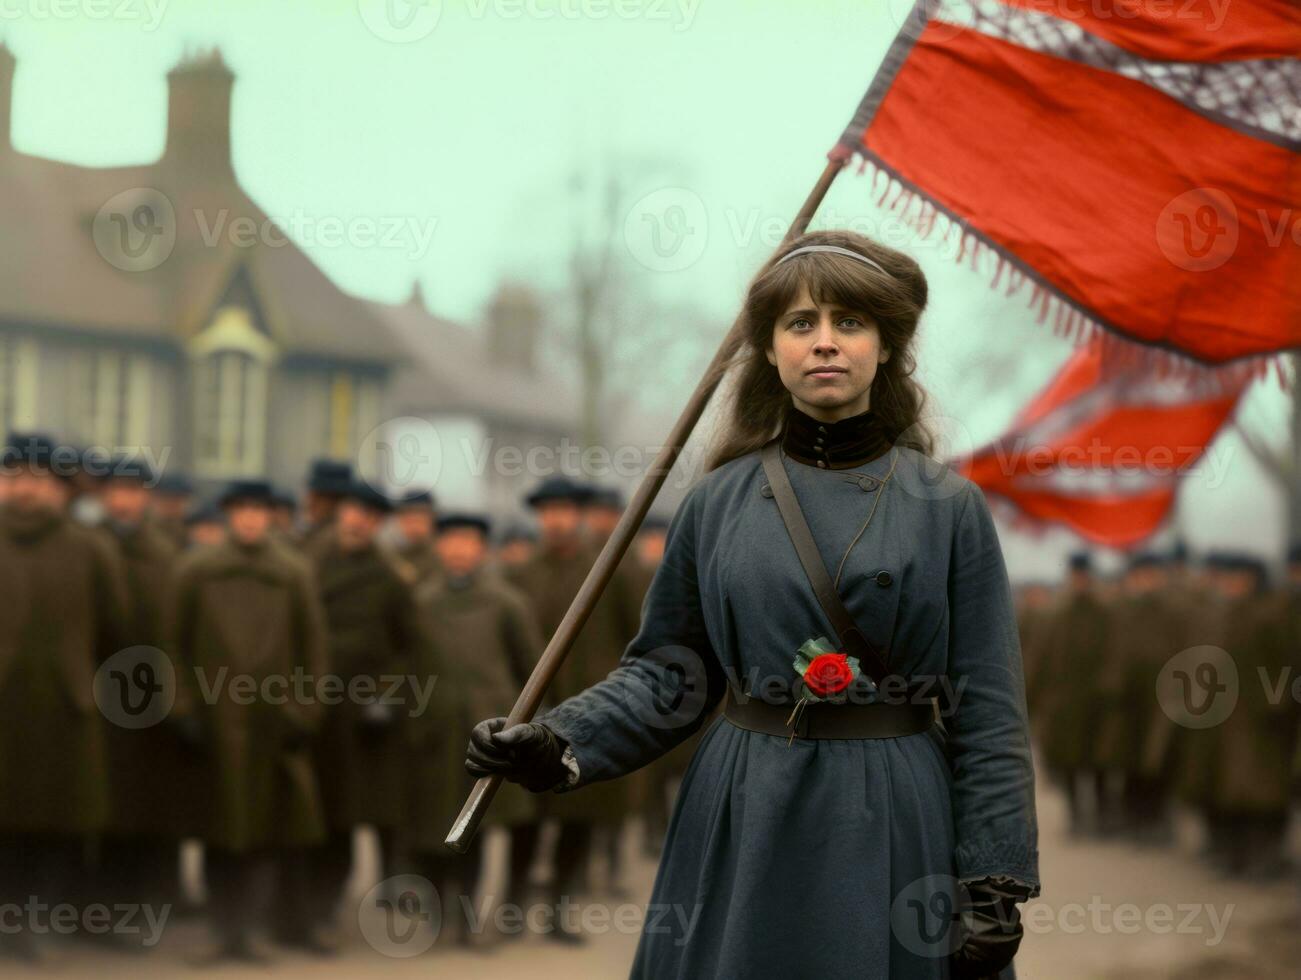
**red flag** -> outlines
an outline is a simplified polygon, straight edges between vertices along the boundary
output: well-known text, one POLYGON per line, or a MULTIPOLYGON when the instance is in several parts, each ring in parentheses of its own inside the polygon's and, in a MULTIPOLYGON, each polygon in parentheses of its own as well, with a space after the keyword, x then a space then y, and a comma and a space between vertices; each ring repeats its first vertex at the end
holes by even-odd
POLYGON ((1134 0, 1097 4, 1016 0, 919 0, 833 154, 858 156, 885 179, 879 202, 897 210, 925 236, 939 224, 960 234, 958 259, 997 256, 991 284, 1017 293, 1028 280, 1041 322, 1051 314, 1056 330, 1069 336, 1091 337, 1099 327, 1148 346, 1147 356, 1185 368, 1184 354, 1210 365, 1239 361, 1239 373, 1263 374, 1270 353, 1301 345, 1301 7, 1292 0, 1134 0))
POLYGON ((1225 387, 1212 378, 1163 378, 1144 372, 1138 363, 1116 363, 1096 341, 1079 348, 1044 390, 1019 414, 1006 435, 961 461, 956 468, 992 495, 1003 498, 1035 521, 1061 523, 1099 544, 1118 547, 1134 545, 1159 529, 1175 500, 1180 476, 1198 461, 1236 405, 1244 384, 1225 387))

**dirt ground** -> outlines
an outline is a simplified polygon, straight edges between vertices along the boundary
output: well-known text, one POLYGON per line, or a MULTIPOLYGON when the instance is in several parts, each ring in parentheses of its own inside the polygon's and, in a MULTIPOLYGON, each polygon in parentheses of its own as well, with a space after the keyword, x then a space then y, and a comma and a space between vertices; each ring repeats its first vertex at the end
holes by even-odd
MULTIPOLYGON (((1196 825, 1184 814, 1178 824, 1178 842, 1174 848, 1142 848, 1123 843, 1073 839, 1065 833, 1063 798, 1041 780, 1039 798, 1044 895, 1025 907, 1026 936, 1016 965, 1023 980, 1228 980, 1295 976, 1301 953, 1301 906, 1297 876, 1267 886, 1222 880, 1195 859, 1196 825)), ((593 897, 563 912, 588 926, 589 940, 580 949, 564 946, 535 931, 505 941, 484 929, 480 948, 465 952, 441 941, 429 946, 436 914, 425 915, 429 900, 399 885, 386 896, 362 904, 362 913, 346 923, 344 951, 329 960, 272 951, 275 961, 262 967, 196 969, 190 961, 208 942, 203 923, 193 920, 167 922, 157 947, 147 952, 106 952, 78 939, 55 942, 49 960, 37 970, 0 958, 0 977, 87 977, 120 978, 209 976, 222 979, 269 977, 354 980, 446 977, 559 979, 625 977, 637 942, 642 910, 649 897, 655 864, 640 854, 635 832, 625 842, 627 897, 593 897)), ((499 835, 488 835, 484 890, 499 890, 505 843, 499 835)), ((363 841, 363 863, 352 889, 359 898, 374 884, 374 860, 368 841, 363 841)), ((538 931, 548 929, 547 906, 538 905, 533 920, 538 931)))

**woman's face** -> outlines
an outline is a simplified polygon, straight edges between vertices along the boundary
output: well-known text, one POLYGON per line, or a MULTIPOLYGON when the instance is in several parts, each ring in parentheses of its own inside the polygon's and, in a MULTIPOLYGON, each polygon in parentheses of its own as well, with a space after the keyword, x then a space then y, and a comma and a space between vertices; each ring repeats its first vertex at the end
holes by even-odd
POLYGON ((878 365, 887 361, 890 353, 882 348, 879 330, 875 322, 864 313, 815 304, 806 286, 801 285, 800 292, 774 324, 771 346, 766 352, 768 361, 776 366, 783 385, 790 391, 795 407, 820 421, 832 422, 862 413, 870 407, 870 386, 875 377, 878 365))

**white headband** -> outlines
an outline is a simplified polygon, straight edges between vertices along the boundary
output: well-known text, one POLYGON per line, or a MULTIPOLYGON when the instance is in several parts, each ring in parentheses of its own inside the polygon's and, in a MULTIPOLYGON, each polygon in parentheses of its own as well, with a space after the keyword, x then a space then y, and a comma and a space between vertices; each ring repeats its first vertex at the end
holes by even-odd
POLYGON ((874 268, 886 276, 890 275, 885 268, 872 259, 856 251, 836 245, 810 244, 793 250, 778 260, 777 265, 789 259, 802 254, 814 252, 829 252, 844 255, 858 260, 874 268))

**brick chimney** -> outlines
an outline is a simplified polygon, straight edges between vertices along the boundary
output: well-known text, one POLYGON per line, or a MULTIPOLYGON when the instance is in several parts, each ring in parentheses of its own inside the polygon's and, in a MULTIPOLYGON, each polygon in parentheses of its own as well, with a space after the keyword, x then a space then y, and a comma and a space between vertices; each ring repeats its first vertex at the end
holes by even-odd
POLYGON ((12 146, 11 118, 12 110, 12 84, 17 60, 4 43, 0 41, 0 152, 8 151, 12 146))
POLYGON ((542 326, 542 310, 536 295, 527 287, 514 284, 502 284, 495 293, 487 308, 487 348, 490 356, 530 372, 535 370, 542 326))
POLYGON ((231 99, 234 77, 225 64, 217 48, 184 58, 168 75, 169 96, 167 136, 164 158, 192 174, 216 177, 232 176, 230 127, 231 99))

